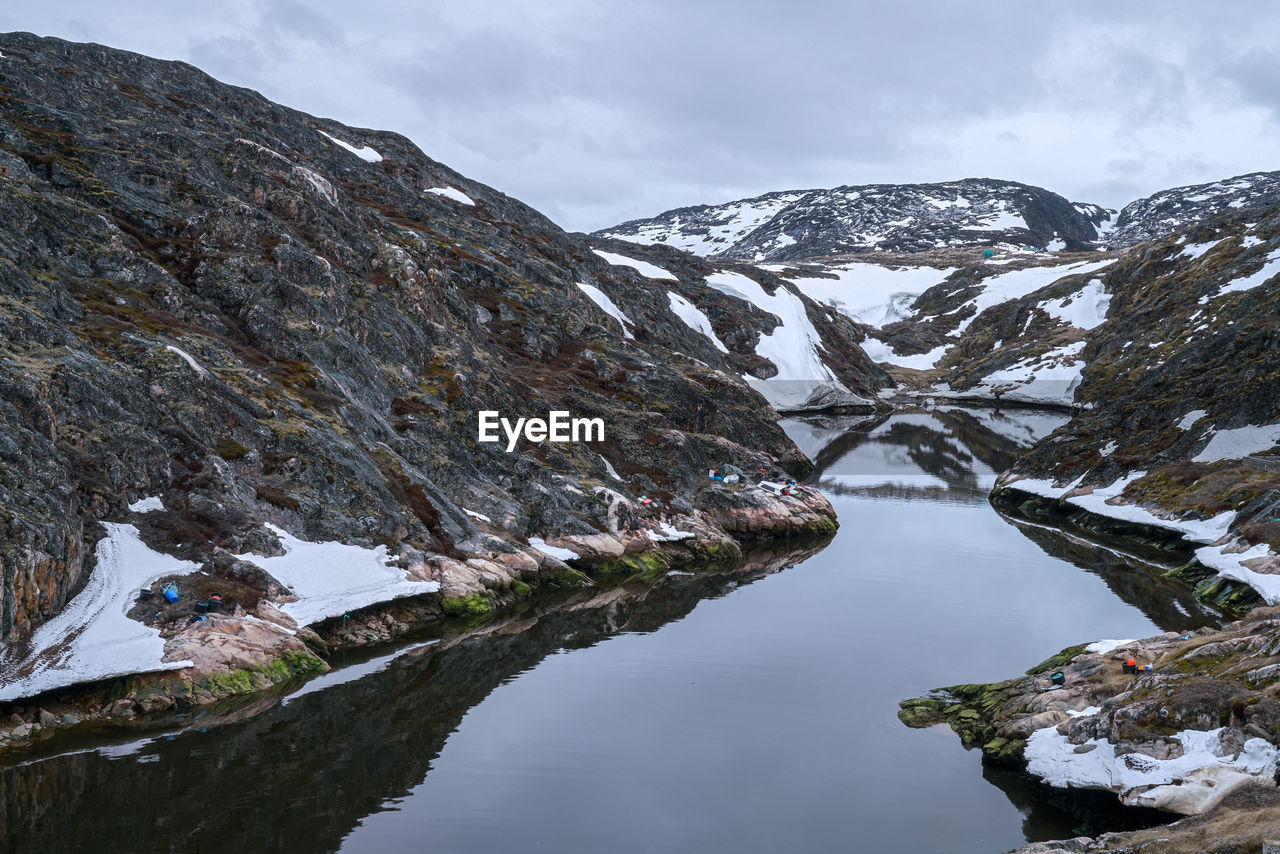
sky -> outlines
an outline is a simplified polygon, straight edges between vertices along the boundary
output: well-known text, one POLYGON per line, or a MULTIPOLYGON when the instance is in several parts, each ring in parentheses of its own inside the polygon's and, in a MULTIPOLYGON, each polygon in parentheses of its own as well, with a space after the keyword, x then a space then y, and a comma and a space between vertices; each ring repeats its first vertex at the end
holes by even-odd
POLYGON ((1114 207, 1165 188, 1280 167, 1280 5, 1263 2, 1056 3, 990 2, 761 2, 757 0, 437 0, 226 0, 201 4, 87 0, 7 0, 0 8, 0 31, 24 30, 190 62, 226 82, 252 88, 287 106, 361 127, 399 131, 436 160, 536 207, 567 229, 589 231, 680 206, 722 202, 775 190, 990 176, 1040 185, 1074 200, 1114 207))

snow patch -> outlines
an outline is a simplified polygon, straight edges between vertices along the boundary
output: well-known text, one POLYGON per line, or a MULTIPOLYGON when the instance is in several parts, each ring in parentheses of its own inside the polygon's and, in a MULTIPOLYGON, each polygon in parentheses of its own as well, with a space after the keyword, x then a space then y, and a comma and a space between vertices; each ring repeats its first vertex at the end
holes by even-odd
POLYGON ((859 345, 873 361, 891 364, 896 366, 920 370, 932 370, 950 347, 945 344, 923 354, 903 355, 898 355, 889 345, 874 338, 868 337, 859 345))
POLYGON ((1137 639, 1104 639, 1088 644, 1085 648, 1086 652, 1103 654, 1111 652, 1118 648, 1132 644, 1137 642, 1137 639))
POLYGON ((1207 410, 1200 409, 1189 412, 1179 421, 1177 426, 1184 431, 1189 429, 1197 422, 1207 414, 1207 410))
POLYGON ((574 560, 579 558, 579 554, 569 549, 553 546, 546 543, 542 538, 536 537, 529 537, 528 541, 531 546, 542 553, 560 560, 565 561, 574 560))
POLYGON ((581 282, 577 286, 604 312, 618 321, 621 326, 625 338, 630 339, 635 338, 629 328, 633 323, 618 307, 607 294, 595 286, 581 282))
POLYGON ((610 477, 614 479, 615 481, 624 482, 611 464, 608 459, 598 454, 610 477))
POLYGON ((156 510, 164 510, 164 506, 161 498, 153 496, 141 499, 129 505, 128 509, 132 512, 144 513, 156 510))
POLYGON ((1231 554, 1224 552, 1225 547, 1207 546, 1196 550, 1195 554, 1198 561, 1205 566, 1215 570, 1219 576, 1243 583, 1253 588, 1270 605, 1280 604, 1280 575, 1260 573, 1245 566, 1246 561, 1274 556, 1267 544, 1263 543, 1255 546, 1243 552, 1231 554))
POLYGON ((194 665, 192 661, 164 661, 164 642, 159 631, 125 616, 134 603, 138 590, 165 576, 189 574, 199 569, 199 565, 151 550, 141 540, 138 529, 130 524, 103 522, 108 535, 97 544, 95 566, 85 588, 54 617, 39 627, 26 644, 10 644, 0 652, 0 701, 8 701, 75 684, 131 674, 178 669, 194 665))
POLYGON ((1212 438, 1207 446, 1198 454, 1191 459, 1195 462, 1212 462, 1225 459, 1239 459, 1268 450, 1280 442, 1280 424, 1257 426, 1251 425, 1239 428, 1220 430, 1212 438))
POLYGON ((195 359, 190 354, 179 348, 173 345, 166 345, 166 349, 174 353, 187 362, 190 367, 203 377, 208 375, 208 371, 195 359))
POLYGON ((342 615, 350 611, 398 598, 436 592, 441 588, 439 582, 411 580, 403 569, 390 565, 386 547, 367 548, 335 542, 311 542, 298 539, 283 529, 269 523, 265 526, 275 533, 285 551, 283 555, 268 557, 252 554, 236 555, 239 559, 254 563, 285 585, 298 597, 298 601, 280 604, 279 608, 301 625, 308 625, 323 619, 342 615))
POLYGON ((358 148, 349 143, 335 137, 323 131, 318 132, 337 145, 367 162, 373 163, 379 162, 384 158, 378 152, 369 146, 365 146, 358 148))
POLYGON ((451 187, 437 187, 435 188, 428 188, 426 192, 442 196, 453 200, 467 206, 475 206, 475 201, 461 191, 451 187))
POLYGON ((1219 244, 1220 240, 1216 240, 1207 243, 1191 244, 1184 246, 1180 254, 1180 257, 1191 260, 1195 260, 1200 258, 1219 244))
POLYGON ((729 352, 727 348, 716 335, 708 317, 694 305, 682 296, 672 291, 668 291, 668 298, 671 310, 678 317, 688 326, 708 338, 716 349, 725 353, 729 352))
POLYGON ((769 334, 761 336, 755 353, 772 362, 779 370, 774 380, 835 380, 834 376, 821 358, 817 351, 821 338, 809 319, 803 301, 786 288, 781 286, 770 296, 757 282, 739 273, 731 272, 716 272, 706 278, 707 284, 723 293, 743 300, 779 318, 783 322, 769 334))
POLYGON ((614 266, 627 266, 636 270, 645 277, 653 279, 677 279, 677 277, 665 269, 644 261, 630 258, 619 254, 593 249, 592 252, 614 266))
POLYGON ((1041 303, 1039 307, 1054 318, 1064 321, 1077 328, 1088 330, 1094 329, 1105 321, 1112 296, 1105 292, 1103 284, 1100 280, 1095 280, 1076 293, 1059 300, 1041 303))
POLYGON ((668 523, 664 522, 659 522, 659 534, 652 531, 648 532, 650 539, 656 542, 668 542, 679 541, 691 538, 695 536, 693 533, 680 531, 668 523))
POLYGON ((1237 786, 1246 782, 1268 780, 1275 776, 1280 750, 1263 739, 1250 738, 1238 755, 1227 755, 1220 742, 1221 728, 1209 731, 1185 730, 1173 736, 1184 748, 1181 756, 1169 759, 1159 759, 1136 753, 1117 755, 1116 746, 1106 740, 1094 738, 1081 745, 1072 744, 1054 725, 1036 731, 1028 737, 1025 752, 1028 770, 1052 786, 1094 788, 1117 792, 1124 803, 1131 806, 1149 806, 1186 814, 1201 812, 1216 803, 1237 786))
POLYGON ((838 279, 801 277, 793 280, 795 287, 810 298, 831 306, 852 320, 878 327, 910 315, 910 305, 922 293, 947 278, 956 268, 939 269, 924 266, 891 268, 872 263, 851 263, 846 266, 827 267, 823 270, 836 274, 838 279))
POLYGON ((1259 270, 1249 275, 1236 279, 1221 287, 1216 296, 1221 296, 1228 293, 1247 291, 1257 287, 1263 284, 1274 276, 1280 273, 1280 254, 1272 252, 1259 270))

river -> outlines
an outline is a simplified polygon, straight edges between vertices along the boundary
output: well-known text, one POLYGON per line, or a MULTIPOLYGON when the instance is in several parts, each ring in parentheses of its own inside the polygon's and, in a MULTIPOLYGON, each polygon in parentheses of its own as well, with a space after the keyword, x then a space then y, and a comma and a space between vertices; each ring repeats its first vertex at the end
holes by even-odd
POLYGON ((897 702, 941 685, 1008 678, 1074 642, 1143 636, 1218 622, 1146 560, 1057 530, 1005 519, 985 501, 994 478, 1025 447, 1066 419, 1047 413, 952 409, 904 413, 872 421, 849 418, 788 419, 783 425, 819 466, 814 478, 839 511, 840 531, 825 549, 755 555, 746 565, 544 600, 479 632, 413 640, 356 657, 291 694, 212 710, 167 729, 93 731, 7 758, 0 780, 4 851, 389 852, 582 852, 721 851, 996 852, 1032 840, 1121 826, 1131 818, 1117 809, 1062 809, 1050 792, 1016 776, 987 768, 946 729, 910 730, 896 720, 897 702))

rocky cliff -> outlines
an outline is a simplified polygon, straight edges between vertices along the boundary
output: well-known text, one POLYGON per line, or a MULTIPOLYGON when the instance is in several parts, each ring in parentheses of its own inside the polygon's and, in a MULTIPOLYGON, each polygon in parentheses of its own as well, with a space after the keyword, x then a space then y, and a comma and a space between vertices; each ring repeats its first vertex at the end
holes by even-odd
MULTIPOLYGON (((777 320, 757 311, 747 323, 718 320, 730 351, 689 326, 663 288, 606 260, 529 207, 436 163, 395 133, 348 127, 276 105, 254 92, 222 84, 191 67, 96 46, 10 33, 0 37, 0 527, 0 683, 41 687, 129 670, 118 661, 70 675, 61 671, 74 638, 135 631, 114 622, 148 578, 174 578, 180 603, 134 607, 141 646, 164 634, 166 669, 199 657, 179 635, 208 633, 251 646, 386 597, 439 592, 447 611, 477 613, 546 583, 584 583, 582 573, 735 551, 740 538, 832 529, 831 507, 811 489, 786 497, 707 481, 707 469, 727 464, 777 477, 808 468, 767 405, 738 375, 744 367, 768 374, 750 349, 777 320), (480 409, 515 419, 560 410, 603 422, 604 441, 478 441, 480 409), (193 603, 217 588, 243 610, 271 616, 287 628, 269 638, 249 638, 220 618, 185 629, 193 603), (41 624, 60 626, 63 637, 31 637, 41 624)), ((850 396, 869 397, 883 378, 849 342, 839 378, 850 396)), ((693 281, 672 287, 716 316, 716 293, 700 294, 693 281)), ((839 324, 815 306, 813 323, 839 324)))
POLYGON ((1100 227, 1115 213, 1092 204, 1075 203, 1041 188, 1013 182, 988 179, 967 179, 933 184, 881 184, 778 192, 722 204, 681 208, 600 230, 597 235, 647 244, 661 243, 702 255, 757 262, 810 258, 842 253, 916 252, 961 246, 1007 246, 1076 250, 1093 248, 1100 227))

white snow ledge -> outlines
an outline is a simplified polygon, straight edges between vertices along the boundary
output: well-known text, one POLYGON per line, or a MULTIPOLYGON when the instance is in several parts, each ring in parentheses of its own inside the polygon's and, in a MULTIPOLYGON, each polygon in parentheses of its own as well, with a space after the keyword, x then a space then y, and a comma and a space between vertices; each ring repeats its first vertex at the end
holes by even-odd
POLYGON ((137 591, 163 576, 188 574, 198 569, 199 565, 150 550, 142 541, 137 528, 130 524, 103 522, 108 535, 96 545, 96 563, 87 585, 61 612, 38 628, 27 643, 13 644, 0 651, 0 701, 10 701, 77 684, 133 674, 179 669, 194 665, 191 661, 164 661, 164 644, 159 631, 125 616, 135 601, 137 591))
POLYGON ((277 526, 268 524, 268 528, 276 534, 285 550, 283 556, 265 557, 253 554, 236 555, 239 559, 254 563, 285 585, 298 597, 298 601, 280 604, 280 608, 300 625, 306 625, 357 609, 404 597, 439 592, 440 582, 413 580, 401 568, 388 565, 388 552, 384 545, 372 549, 336 542, 309 542, 297 538, 277 526))

